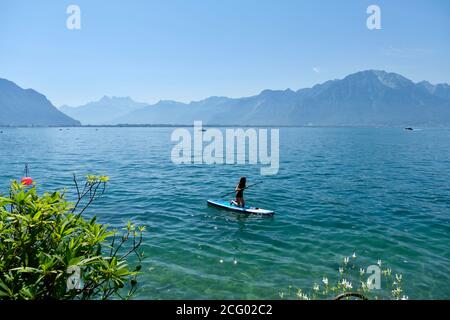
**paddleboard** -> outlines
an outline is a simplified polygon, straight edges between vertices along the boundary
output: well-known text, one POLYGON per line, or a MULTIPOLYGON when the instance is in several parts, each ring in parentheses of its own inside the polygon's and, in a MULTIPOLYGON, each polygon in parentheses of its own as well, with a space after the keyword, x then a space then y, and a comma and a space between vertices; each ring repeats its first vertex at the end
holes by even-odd
POLYGON ((268 210, 250 206, 240 207, 229 201, 225 200, 207 200, 208 205, 210 205, 228 210, 229 210, 245 214, 266 215, 273 215, 275 211, 269 210, 268 210))

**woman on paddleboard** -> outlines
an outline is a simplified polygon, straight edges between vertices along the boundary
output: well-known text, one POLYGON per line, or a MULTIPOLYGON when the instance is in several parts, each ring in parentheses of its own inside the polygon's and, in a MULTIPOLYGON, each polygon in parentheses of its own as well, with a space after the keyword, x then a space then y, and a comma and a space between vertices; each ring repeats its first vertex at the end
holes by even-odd
POLYGON ((241 177, 239 182, 235 189, 236 195, 236 201, 235 201, 238 206, 243 207, 245 206, 244 194, 244 190, 246 187, 246 177, 241 177))

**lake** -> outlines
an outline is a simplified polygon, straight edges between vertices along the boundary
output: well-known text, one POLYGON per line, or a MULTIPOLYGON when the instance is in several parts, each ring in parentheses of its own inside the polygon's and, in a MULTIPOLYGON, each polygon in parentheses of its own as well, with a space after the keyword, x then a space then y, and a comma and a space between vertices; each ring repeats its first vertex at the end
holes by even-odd
POLYGON ((39 191, 68 188, 67 193, 74 195, 72 172, 82 178, 88 173, 109 175, 111 179, 105 195, 91 207, 90 213, 96 214, 101 222, 117 227, 131 220, 148 228, 143 246, 145 256, 137 299, 275 299, 290 286, 309 289, 324 276, 337 276, 337 270, 344 257, 356 253, 362 265, 376 264, 379 259, 395 272, 403 274, 405 293, 411 298, 450 298, 450 129, 443 128, 406 131, 401 128, 280 128, 280 169, 276 176, 261 176, 259 165, 174 165, 169 156, 175 143, 169 139, 174 128, 87 128, 2 128, 0 135, 0 193, 7 193, 10 180, 22 178, 25 163, 29 164, 30 174, 39 185, 39 191), (276 211, 275 217, 242 216, 206 206, 206 199, 216 199, 233 190, 240 177, 246 175, 249 183, 264 182, 245 192, 247 203, 276 211))

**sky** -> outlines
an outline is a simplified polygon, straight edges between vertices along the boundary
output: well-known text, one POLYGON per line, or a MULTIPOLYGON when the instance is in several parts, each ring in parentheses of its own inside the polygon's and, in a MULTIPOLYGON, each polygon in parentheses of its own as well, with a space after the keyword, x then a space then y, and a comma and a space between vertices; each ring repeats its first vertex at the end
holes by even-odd
POLYGON ((213 96, 241 97, 255 95, 265 89, 301 89, 332 79, 338 79, 360 70, 379 69, 399 73, 414 81, 428 80, 432 83, 450 82, 450 1, 446 0, 321 0, 308 1, 294 0, 163 0, 159 1, 145 0, 111 1, 97 0, 44 0, 38 1, 0 0, 0 78, 6 78, 25 88, 32 88, 44 94, 56 107, 65 104, 74 106, 98 99, 104 96, 129 96, 138 101, 154 103, 162 99, 187 102, 213 96), (81 29, 69 30, 65 23, 70 15, 66 12, 68 5, 77 5, 81 11, 81 29), (367 29, 368 5, 379 5, 381 16, 381 29, 371 30, 367 29))

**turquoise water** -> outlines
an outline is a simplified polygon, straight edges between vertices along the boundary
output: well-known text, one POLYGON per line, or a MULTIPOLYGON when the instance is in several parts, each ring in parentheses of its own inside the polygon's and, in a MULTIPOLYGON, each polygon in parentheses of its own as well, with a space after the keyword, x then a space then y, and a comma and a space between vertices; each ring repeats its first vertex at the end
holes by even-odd
POLYGON ((138 298, 153 299, 190 299, 279 298, 279 292, 290 286, 309 288, 324 275, 335 275, 342 258, 356 252, 363 265, 375 264, 379 258, 395 271, 403 274, 406 292, 410 298, 450 298, 450 129, 425 129, 409 132, 396 128, 281 128, 280 133, 280 172, 277 176, 260 177, 258 166, 226 165, 173 165, 170 160, 170 151, 174 144, 170 140, 171 128, 73 128, 69 130, 54 128, 2 128, 0 135, 0 191, 6 193, 10 179, 22 177, 24 162, 29 163, 31 174, 43 190, 67 187, 73 192, 72 173, 76 172, 80 177, 88 173, 108 174, 111 179, 106 195, 91 208, 100 220, 113 226, 120 226, 130 219, 149 228, 144 242, 145 258, 138 298), (265 208, 277 210, 274 218, 246 217, 206 207, 206 198, 219 198, 222 194, 232 190, 240 175, 246 175, 250 183, 264 180, 262 184, 246 192, 246 202, 265 208))

